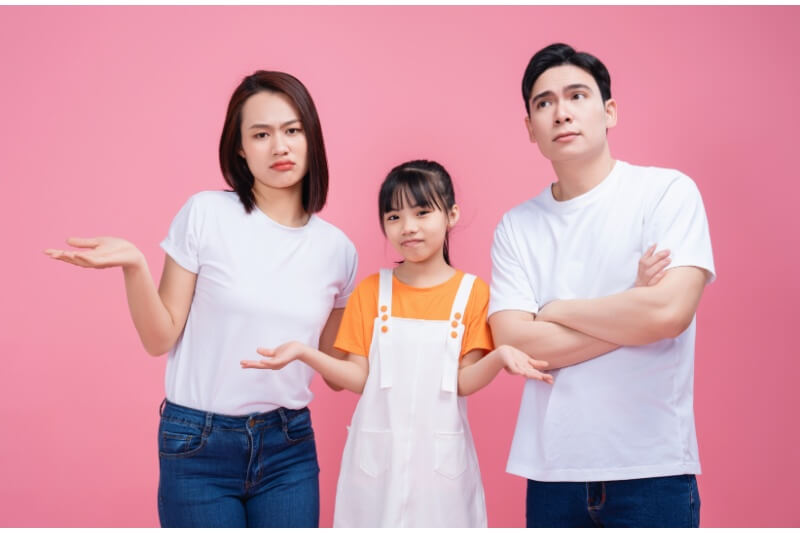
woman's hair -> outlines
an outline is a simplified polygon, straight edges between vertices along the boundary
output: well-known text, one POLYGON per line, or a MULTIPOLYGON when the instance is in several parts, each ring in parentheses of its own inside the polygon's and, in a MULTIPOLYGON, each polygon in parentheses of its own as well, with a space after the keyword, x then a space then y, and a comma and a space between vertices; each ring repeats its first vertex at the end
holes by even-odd
MULTIPOLYGON (((398 165, 391 170, 382 184, 379 194, 379 218, 382 230, 385 234, 383 222, 384 215, 388 212, 402 209, 407 202, 412 206, 434 208, 448 214, 455 204, 455 196, 451 178, 449 174, 444 167, 435 161, 421 160, 415 160, 398 165)), ((449 249, 449 229, 444 238, 443 254, 446 262, 450 266, 449 249)))
POLYGON ((302 181, 302 206, 306 213, 314 213, 320 211, 325 205, 328 186, 328 169, 325 148, 319 119, 313 100, 304 85, 295 77, 283 72, 259 70, 244 78, 232 94, 228 106, 219 146, 219 154, 220 166, 225 180, 238 195, 246 211, 250 213, 255 205, 255 199, 253 191, 254 179, 245 159, 239 154, 242 147, 241 128, 241 111, 248 98, 260 92, 275 92, 287 95, 298 111, 305 134, 308 148, 307 155, 307 172, 302 181))

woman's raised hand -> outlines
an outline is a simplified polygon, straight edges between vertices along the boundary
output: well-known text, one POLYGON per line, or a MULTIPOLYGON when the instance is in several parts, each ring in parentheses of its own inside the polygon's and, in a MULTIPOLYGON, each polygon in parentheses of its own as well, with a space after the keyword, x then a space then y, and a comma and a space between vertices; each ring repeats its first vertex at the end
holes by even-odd
POLYGON ((69 238, 66 243, 81 250, 48 249, 43 252, 52 258, 83 267, 90 268, 129 267, 140 265, 144 260, 144 256, 140 250, 129 241, 114 237, 98 237, 94 238, 69 238))
POLYGON ((652 244, 641 258, 639 263, 637 276, 634 287, 643 287, 652 286, 658 283, 664 276, 666 272, 666 268, 671 261, 670 256, 670 251, 666 249, 655 253, 656 244, 652 244))
POLYGON ((282 368, 291 362, 301 357, 307 349, 305 345, 296 341, 292 341, 279 346, 275 349, 259 348, 256 350, 264 358, 258 361, 252 360, 244 360, 239 362, 242 368, 278 370, 282 368))

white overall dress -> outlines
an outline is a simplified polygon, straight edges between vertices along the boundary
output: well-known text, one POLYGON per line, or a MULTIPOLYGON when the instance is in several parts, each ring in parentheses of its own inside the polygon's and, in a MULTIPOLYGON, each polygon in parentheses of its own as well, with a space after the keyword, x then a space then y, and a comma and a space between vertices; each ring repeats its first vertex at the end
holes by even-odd
POLYGON ((466 399, 457 394, 458 368, 464 330, 462 319, 475 276, 464 274, 447 321, 398 318, 392 316, 392 270, 380 271, 378 315, 375 321, 369 357, 369 373, 362 396, 355 409, 344 450, 335 503, 334 527, 487 527, 484 493, 475 449, 467 418, 466 399))

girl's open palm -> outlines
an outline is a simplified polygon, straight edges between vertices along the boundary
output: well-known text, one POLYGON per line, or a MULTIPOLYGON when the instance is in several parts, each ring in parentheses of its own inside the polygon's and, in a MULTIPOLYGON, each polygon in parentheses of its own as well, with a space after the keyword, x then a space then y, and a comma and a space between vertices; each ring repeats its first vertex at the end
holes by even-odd
POLYGON ((506 371, 513 375, 520 375, 530 379, 536 379, 550 384, 554 383, 552 375, 544 373, 539 370, 548 367, 548 362, 535 359, 518 349, 508 345, 503 345, 497 348, 504 365, 506 371))
POLYGON ((124 239, 115 237, 97 237, 95 238, 69 238, 66 243, 81 250, 72 250, 48 249, 43 252, 55 259, 86 268, 102 268, 135 266, 143 260, 143 253, 130 242, 124 239))

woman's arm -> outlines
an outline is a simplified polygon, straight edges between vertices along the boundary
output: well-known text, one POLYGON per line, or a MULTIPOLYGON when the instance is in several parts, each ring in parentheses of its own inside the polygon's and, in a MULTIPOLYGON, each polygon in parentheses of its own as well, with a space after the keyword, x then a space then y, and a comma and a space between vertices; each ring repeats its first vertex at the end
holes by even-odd
POLYGON ((333 387, 344 388, 359 394, 363 392, 369 369, 368 358, 357 354, 346 354, 345 359, 338 359, 334 357, 296 341, 292 341, 272 349, 260 348, 256 351, 265 358, 258 361, 245 360, 240 363, 243 368, 248 368, 278 370, 294 360, 299 360, 305 363, 321 374, 327 383, 333 387))
POLYGON ((135 245, 121 238, 110 237, 90 238, 69 238, 67 243, 83 250, 67 250, 49 249, 44 252, 55 259, 86 268, 105 268, 118 267, 122 268, 130 313, 145 350, 152 355, 161 355, 172 348, 183 330, 192 301, 197 275, 182 268, 170 256, 166 256, 161 281, 157 291, 145 257, 135 245))
POLYGON ((552 384, 553 380, 551 375, 539 371, 548 366, 546 362, 534 359, 523 352, 511 346, 502 345, 484 356, 485 351, 477 349, 471 351, 464 355, 461 361, 458 376, 458 394, 464 396, 469 395, 488 385, 501 369, 505 368, 510 374, 523 376, 530 379, 537 379, 552 384))

